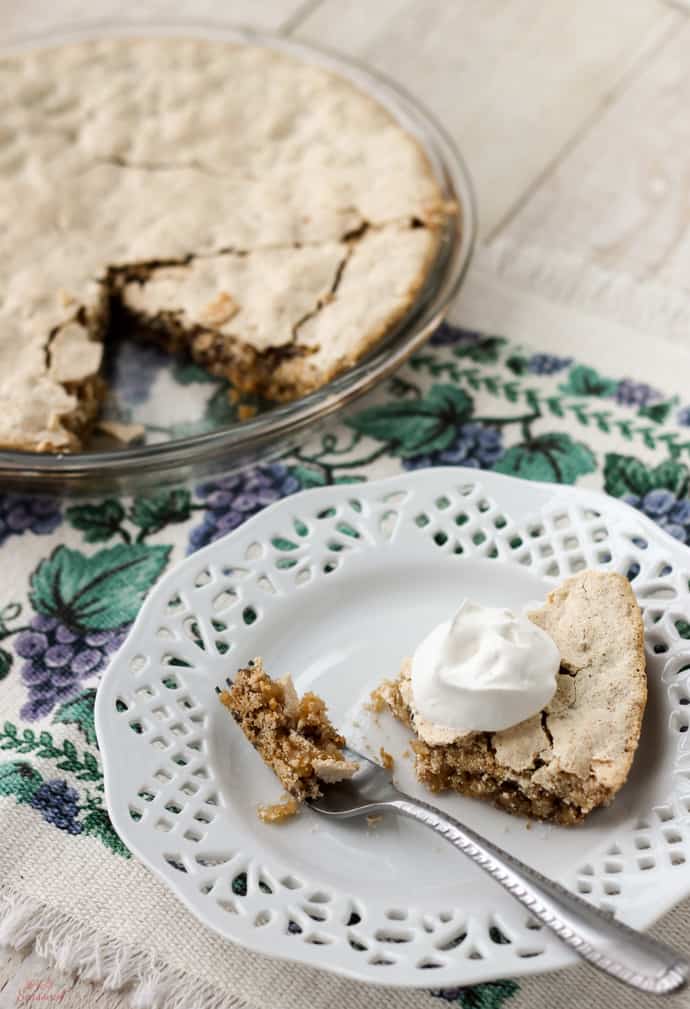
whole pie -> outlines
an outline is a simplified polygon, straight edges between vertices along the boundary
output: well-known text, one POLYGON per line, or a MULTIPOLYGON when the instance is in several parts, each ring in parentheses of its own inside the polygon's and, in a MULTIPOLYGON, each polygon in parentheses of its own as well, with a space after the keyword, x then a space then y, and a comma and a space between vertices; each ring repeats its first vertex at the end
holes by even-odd
MULTIPOLYGON (((417 777, 433 791, 451 790, 489 800, 511 812, 565 824, 577 823, 596 807, 610 803, 627 778, 639 738, 647 694, 643 624, 639 607, 626 577, 610 572, 585 571, 571 578, 549 594, 544 607, 530 614, 530 619, 549 634, 560 651, 561 663, 555 695, 544 710, 507 730, 471 733, 455 740, 432 745, 420 738, 413 740, 417 777)), ((405 724, 415 727, 408 660, 396 680, 384 683, 375 693, 405 724)))
POLYGON ((431 270, 446 208, 424 152, 385 109, 343 78, 268 48, 172 38, 98 41, 12 56, 0 61, 2 144, 0 148, 0 446, 40 451, 78 450, 85 445, 104 393, 100 371, 103 339, 128 319, 169 351, 182 351, 241 390, 282 402, 314 390, 357 360, 407 312, 431 270))

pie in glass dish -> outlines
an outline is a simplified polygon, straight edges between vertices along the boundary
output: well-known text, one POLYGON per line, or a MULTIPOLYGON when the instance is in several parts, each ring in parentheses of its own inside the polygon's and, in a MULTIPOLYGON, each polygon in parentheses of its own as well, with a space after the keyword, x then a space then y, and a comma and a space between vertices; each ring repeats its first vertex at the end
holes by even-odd
POLYGON ((0 168, 0 447, 46 452, 78 451, 86 446, 107 388, 101 375, 103 343, 128 327, 174 354, 183 353, 242 392, 277 401, 289 401, 317 389, 357 361, 405 316, 423 287, 436 256, 447 207, 422 147, 382 106, 343 77, 270 48, 181 38, 149 39, 117 38, 20 53, 0 59, 3 147, 0 168))

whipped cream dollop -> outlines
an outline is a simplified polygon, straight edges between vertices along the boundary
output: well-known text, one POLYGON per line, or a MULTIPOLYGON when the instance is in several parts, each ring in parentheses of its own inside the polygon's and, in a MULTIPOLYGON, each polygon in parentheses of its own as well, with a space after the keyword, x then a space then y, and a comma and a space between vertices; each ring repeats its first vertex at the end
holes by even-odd
POLYGON ((445 743, 471 732, 503 730, 515 725, 540 711, 555 694, 560 658, 558 648, 546 632, 531 622, 526 615, 518 615, 507 609, 485 607, 465 599, 453 619, 436 626, 419 645, 412 658, 409 700, 419 735, 429 743, 445 743))

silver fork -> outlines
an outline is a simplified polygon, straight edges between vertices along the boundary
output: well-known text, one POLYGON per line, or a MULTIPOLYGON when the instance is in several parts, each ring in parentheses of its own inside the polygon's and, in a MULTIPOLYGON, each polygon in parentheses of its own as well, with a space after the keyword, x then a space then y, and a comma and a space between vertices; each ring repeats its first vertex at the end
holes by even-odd
POLYGON ((316 812, 332 818, 347 818, 376 813, 390 812, 414 819, 432 829, 469 857, 527 908, 564 942, 595 967, 629 986, 653 994, 668 994, 686 985, 689 969, 687 961, 673 949, 646 935, 632 929, 591 905, 430 804, 413 798, 397 789, 388 770, 354 750, 345 747, 344 755, 360 764, 359 769, 351 780, 328 785, 322 797, 308 803, 316 812))

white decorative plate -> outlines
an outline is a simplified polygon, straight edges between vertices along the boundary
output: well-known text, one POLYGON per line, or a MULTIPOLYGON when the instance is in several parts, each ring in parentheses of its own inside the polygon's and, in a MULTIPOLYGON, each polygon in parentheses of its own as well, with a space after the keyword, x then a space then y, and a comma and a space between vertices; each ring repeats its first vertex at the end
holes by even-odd
POLYGON ((641 744, 628 782, 610 809, 596 812, 578 829, 531 824, 459 795, 439 798, 438 804, 512 853, 641 929, 690 892, 690 755, 685 734, 690 723, 690 552, 632 509, 598 493, 521 481, 475 470, 450 468, 419 471, 380 482, 318 489, 287 498, 182 563, 158 584, 100 685, 95 713, 111 816, 124 841, 208 927, 253 950, 307 963, 374 983, 439 988, 550 970, 573 962, 574 956, 474 865, 414 822, 391 819, 369 828, 365 822, 327 823, 309 810, 281 826, 262 825, 255 805, 276 799, 281 788, 218 702, 213 688, 258 653, 275 675, 291 671, 300 692, 312 687, 328 701, 333 717, 355 746, 384 747, 396 756, 396 775, 403 788, 420 795, 405 748, 410 733, 384 714, 377 725, 362 705, 381 678, 394 673, 421 636, 468 595, 484 603, 518 606, 543 597, 549 586, 583 567, 602 567, 628 573, 644 611, 650 691, 641 744))

